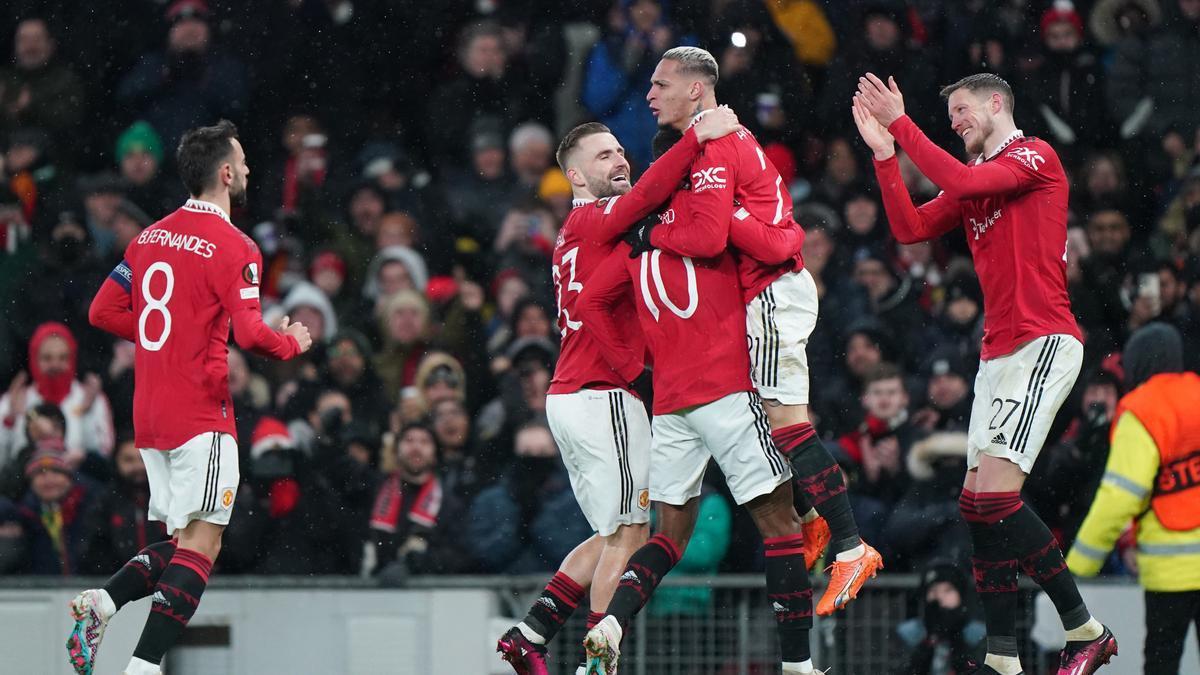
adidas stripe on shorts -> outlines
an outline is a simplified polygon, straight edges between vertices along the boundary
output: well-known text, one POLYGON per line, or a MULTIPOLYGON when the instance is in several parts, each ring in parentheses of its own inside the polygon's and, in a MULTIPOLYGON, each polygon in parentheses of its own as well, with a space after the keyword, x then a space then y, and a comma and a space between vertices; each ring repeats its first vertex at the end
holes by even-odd
POLYGON ((619 389, 603 390, 582 389, 573 393, 548 395, 546 405, 548 422, 560 450, 577 502, 594 531, 603 536, 611 535, 622 525, 648 523, 650 503, 648 485, 651 440, 650 423, 642 401, 627 391, 619 389))
POLYGON ((711 458, 716 459, 736 504, 743 505, 757 497, 768 494, 792 477, 790 466, 772 442, 769 424, 759 396, 753 392, 738 392, 709 403, 654 417, 651 455, 650 500, 679 506, 700 495, 705 471, 711 458))
POLYGON ((190 439, 181 446, 172 450, 140 449, 147 473, 150 490, 148 519, 164 522, 169 533, 181 529, 194 520, 201 520, 223 526, 228 524, 239 485, 238 447, 235 438, 228 433, 205 432, 190 439))
POLYGON ((807 405, 809 401, 809 367, 806 352, 807 342, 816 325, 818 310, 818 299, 816 286, 808 270, 802 270, 782 275, 747 304, 747 332, 751 361, 751 379, 762 398, 776 400, 785 405, 807 405))
POLYGON ((975 396, 968 430, 968 469, 978 468, 980 454, 1009 459, 1028 474, 1044 444, 1054 418, 1073 387, 1081 368, 1083 345, 1070 335, 1056 334, 1037 338, 1009 355, 980 362, 974 390, 975 396))

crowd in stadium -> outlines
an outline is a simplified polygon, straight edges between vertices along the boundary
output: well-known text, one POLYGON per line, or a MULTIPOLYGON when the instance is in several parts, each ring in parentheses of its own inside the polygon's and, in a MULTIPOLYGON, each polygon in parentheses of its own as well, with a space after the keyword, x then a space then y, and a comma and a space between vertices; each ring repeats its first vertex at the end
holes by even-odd
MULTIPOLYGON (((182 205, 187 193, 173 171, 173 151, 185 129, 226 118, 238 125, 250 167, 250 203, 232 217, 262 248, 264 307, 270 324, 286 315, 309 326, 315 349, 294 362, 268 362, 230 350, 230 385, 239 431, 242 483, 218 566, 223 574, 376 574, 399 582, 409 574, 547 572, 588 534, 545 420, 545 399, 559 344, 549 257, 572 194, 553 157, 560 134, 582 120, 603 120, 623 143, 636 171, 647 166, 655 123, 643 100, 660 54, 679 43, 704 46, 720 61, 719 101, 731 105, 783 174, 807 235, 803 256, 821 294, 820 320, 809 344, 815 425, 845 470, 861 534, 883 553, 889 571, 916 570, 941 559, 966 563, 971 546, 958 507, 984 302, 960 231, 933 244, 899 245, 891 238, 866 149, 855 134, 849 106, 860 73, 892 74, 904 88, 909 114, 944 147, 957 149, 938 87, 975 71, 998 72, 1014 86, 1017 124, 1057 149, 1073 182, 1066 257, 1072 304, 1085 338, 1084 370, 1025 492, 1067 551, 1104 472, 1109 427, 1123 384, 1119 352, 1130 332, 1155 319, 1175 325, 1190 345, 1200 336, 1200 2, 1192 0, 1003 1, 619 0, 615 2, 306 0, 264 3, 192 0, 71 3, 19 0, 0 20, 0 302, 0 375, 8 383, 0 409, 0 574, 106 574, 166 532, 146 517, 145 471, 132 439, 133 346, 100 332, 87 321, 90 300, 138 232, 182 205)), ((712 468, 699 526, 679 570, 691 574, 755 570, 762 540, 712 468)), ((908 163, 903 175, 914 198, 932 199, 938 190, 908 163)))

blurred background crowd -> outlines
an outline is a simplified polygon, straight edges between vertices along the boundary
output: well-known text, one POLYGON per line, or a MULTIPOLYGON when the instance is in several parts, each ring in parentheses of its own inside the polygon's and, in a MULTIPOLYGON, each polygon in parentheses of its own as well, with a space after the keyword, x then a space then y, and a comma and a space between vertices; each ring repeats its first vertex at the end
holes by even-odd
MULTIPOLYGON (((809 346, 817 428, 845 468, 862 534, 884 553, 889 571, 921 570, 935 561, 965 560, 970 548, 957 504, 981 330, 982 299, 962 234, 906 247, 891 239, 866 149, 853 132, 849 99, 862 72, 896 76, 913 118, 942 146, 960 153, 937 95, 938 86, 979 70, 1000 73, 1014 86, 1020 128, 1057 148, 1073 182, 1067 260, 1072 304, 1086 338, 1086 366, 1025 491, 1067 550, 1090 503, 1108 454, 1108 426, 1124 384, 1118 354, 1129 332, 1152 320, 1170 322, 1194 345, 1200 321, 1200 0, 1100 0, 1053 4, 1036 0, 624 0, 610 1, 468 0, 129 0, 113 3, 11 0, 0 26, 0 379, 0 574, 107 574, 165 532, 146 518, 145 472, 130 433, 134 348, 88 326, 89 300, 137 232, 177 208, 186 196, 172 163, 182 131, 224 117, 238 124, 250 167, 250 203, 232 217, 263 249, 265 315, 301 321, 313 331, 314 351, 293 363, 264 362, 231 348, 229 364, 241 446, 242 485, 218 564, 221 574, 362 574, 400 581, 410 574, 550 571, 590 531, 575 502, 543 412, 559 344, 548 258, 572 195, 552 156, 560 134, 583 120, 603 120, 623 143, 637 171, 646 167, 655 126, 644 100, 651 72, 665 49, 682 43, 707 47, 721 64, 718 100, 733 107, 786 179, 807 237, 803 255, 820 293, 822 314, 809 346)), ((686 574, 750 571, 761 565, 760 540, 744 511, 734 509, 713 466, 697 532, 680 567, 686 574)), ((907 163, 903 175, 915 199, 932 198, 938 190, 907 163)))

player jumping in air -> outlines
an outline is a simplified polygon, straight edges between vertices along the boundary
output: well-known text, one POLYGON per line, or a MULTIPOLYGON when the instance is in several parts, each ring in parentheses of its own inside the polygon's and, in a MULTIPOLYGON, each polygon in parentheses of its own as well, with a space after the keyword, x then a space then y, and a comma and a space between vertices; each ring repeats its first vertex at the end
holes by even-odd
POLYGON ((230 326, 239 347, 263 356, 289 360, 312 346, 307 328, 284 317, 279 333, 263 323, 259 296, 262 261, 257 245, 230 222, 230 208, 244 204, 249 170, 233 124, 223 120, 214 126, 193 129, 183 136, 176 154, 179 172, 192 198, 175 212, 143 231, 126 249, 124 260, 113 270, 93 300, 89 315, 91 324, 135 344, 134 438, 146 465, 150 488, 149 519, 164 522, 173 539, 145 547, 100 588, 82 591, 70 605, 75 624, 67 643, 71 664, 79 675, 91 675, 106 625, 122 605, 152 595, 151 611, 125 675, 158 675, 163 654, 176 642, 197 608, 231 513, 240 477, 234 413, 228 387, 227 355, 230 326))
POLYGON ((962 138, 972 161, 965 165, 932 143, 904 112, 903 96, 893 78, 885 83, 870 72, 860 79, 851 110, 863 139, 871 149, 889 223, 897 240, 904 244, 931 239, 963 226, 984 295, 984 333, 968 437, 968 469, 959 505, 972 533, 974 577, 984 607, 988 634, 986 659, 978 673, 1021 674, 1015 631, 1018 571, 1023 571, 1045 590, 1059 612, 1068 640, 1060 658, 1059 675, 1089 675, 1118 653, 1114 635, 1089 614, 1054 537, 1039 517, 1022 501, 1020 493, 1058 410, 1072 388, 1081 366, 1083 349, 1066 288, 1068 182, 1056 152, 1044 141, 1026 136, 1015 126, 1013 93, 1007 82, 994 74, 975 74, 943 89, 953 131, 962 138), (900 144, 923 174, 943 190, 936 199, 916 208, 901 179, 893 141, 900 144))
MULTIPOLYGON (((834 557, 830 579, 816 612, 828 616, 855 597, 866 580, 883 567, 880 555, 860 538, 840 468, 818 438, 808 416, 810 378, 805 346, 816 324, 818 308, 817 289, 799 254, 781 263, 733 244, 747 309, 747 332, 752 364, 751 378, 764 403, 776 446, 790 461, 798 482, 798 510, 804 513, 806 561, 811 569, 827 545, 834 557)), ((682 256, 705 257, 715 255, 729 246, 729 223, 753 217, 780 227, 794 224, 792 201, 786 185, 753 136, 744 130, 709 143, 691 167, 690 213, 647 231, 643 245, 682 256)), ((660 125, 682 131, 690 125, 698 113, 716 107, 717 62, 709 52, 695 47, 677 47, 666 52, 653 74, 647 100, 660 125)))
MULTIPOLYGON (((790 468, 772 441, 767 417, 750 381, 750 361, 745 345, 746 308, 733 255, 724 248, 704 260, 678 256, 660 251, 621 254, 632 249, 625 243, 594 275, 579 301, 581 321, 593 327, 592 333, 606 359, 620 373, 639 367, 642 355, 620 341, 613 309, 632 298, 654 365, 653 436, 650 453, 649 499, 657 505, 658 532, 631 556, 605 615, 587 634, 588 675, 613 675, 618 664, 622 634, 636 611, 645 604, 663 577, 677 564, 694 530, 704 472, 711 458, 721 467, 735 502, 748 508, 765 542, 767 593, 774 609, 785 673, 812 673, 808 634, 812 624, 812 594, 802 543, 802 522, 794 507, 790 468)), ((727 226, 734 241, 753 250, 775 251, 779 261, 798 253, 804 239, 798 226, 777 227, 748 218, 727 226)), ((659 218, 669 223, 691 212, 692 192, 680 189, 659 218)), ((662 147, 661 138, 676 132, 669 130, 655 139, 656 150, 662 147)))
MULTIPOLYGON (((608 257, 628 229, 668 199, 705 142, 739 129, 736 115, 726 109, 705 119, 680 143, 651 166, 635 186, 622 146, 605 125, 594 123, 581 124, 563 137, 556 159, 573 187, 574 207, 562 227, 553 255, 552 276, 556 291, 562 348, 547 399, 547 418, 566 465, 576 499, 596 534, 570 552, 522 622, 501 636, 496 648, 520 675, 546 675, 545 644, 554 637, 590 588, 589 629, 603 614, 630 555, 647 540, 650 425, 643 405, 633 393, 633 382, 644 374, 640 358, 622 373, 610 368, 595 344, 592 325, 581 322, 575 303, 596 269, 608 257)), ((641 355, 645 345, 631 298, 614 308, 616 338, 641 355)))

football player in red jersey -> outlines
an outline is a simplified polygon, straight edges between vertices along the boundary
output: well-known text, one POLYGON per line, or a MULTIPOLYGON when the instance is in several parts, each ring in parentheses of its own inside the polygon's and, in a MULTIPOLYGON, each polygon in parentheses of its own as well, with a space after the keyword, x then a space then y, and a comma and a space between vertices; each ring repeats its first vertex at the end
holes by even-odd
POLYGON ((894 78, 885 83, 871 72, 860 78, 851 111, 864 140, 871 149, 889 223, 898 242, 907 243, 932 239, 959 227, 964 229, 984 295, 984 334, 968 437, 968 470, 959 504, 972 533, 976 585, 984 606, 988 633, 988 651, 980 673, 1020 674, 1015 628, 1018 569, 1033 578, 1056 605, 1068 639, 1060 658, 1060 675, 1091 674, 1117 653, 1117 642, 1110 631, 1090 615, 1056 541, 1041 519, 1021 499, 1020 490, 1044 443, 1056 413, 1073 386, 1081 366, 1083 349, 1066 288, 1068 180, 1056 152, 1043 140, 1025 136, 1013 121, 1014 95, 1007 81, 991 73, 973 74, 943 89, 951 125, 972 158, 966 165, 931 142, 904 112, 903 96, 894 78), (943 190, 936 198, 916 208, 902 181, 893 143, 900 143, 920 171, 943 190))
POLYGON ((234 410, 229 392, 227 358, 230 327, 240 348, 277 359, 292 359, 312 346, 307 328, 284 318, 278 332, 264 325, 259 297, 262 261, 257 245, 230 222, 230 208, 245 203, 249 169, 233 123, 223 121, 187 132, 179 145, 176 164, 191 197, 182 207, 142 232, 126 249, 124 260, 114 269, 93 300, 89 315, 92 324, 134 343, 136 377, 134 399, 135 441, 145 462, 151 493, 148 518, 164 522, 174 538, 145 548, 99 589, 85 590, 70 604, 75 626, 68 640, 69 659, 78 674, 92 674, 97 650, 109 619, 123 604, 152 595, 151 611, 125 675, 159 674, 161 658, 181 634, 196 609, 230 517, 239 479, 234 410))
POLYGON ((597 268, 607 259, 628 229, 665 202, 678 186, 704 142, 739 129, 736 115, 724 108, 694 127, 685 139, 651 165, 634 186, 630 166, 619 141, 602 123, 583 123, 567 133, 560 144, 556 158, 573 188, 574 204, 558 236, 552 259, 552 276, 556 290, 561 349, 547 398, 546 416, 566 466, 577 501, 596 534, 579 545, 565 559, 523 621, 506 632, 497 642, 497 650, 519 675, 547 674, 546 647, 590 589, 589 629, 606 608, 630 554, 645 542, 649 507, 648 484, 650 425, 633 383, 643 376, 644 341, 631 299, 613 308, 616 319, 613 336, 640 356, 627 370, 615 370, 605 361, 595 341, 594 329, 580 320, 576 302, 597 268))
MULTIPOLYGON (((754 253, 729 236, 729 224, 752 216, 779 227, 794 223, 792 201, 781 176, 748 130, 708 143, 692 166, 690 212, 673 223, 654 228, 643 245, 686 256, 710 256, 732 244, 747 305, 747 336, 752 359, 751 379, 765 404, 776 446, 788 457, 797 479, 798 509, 804 514, 806 560, 810 567, 819 559, 827 543, 833 558, 830 580, 816 608, 818 615, 830 615, 855 597, 864 583, 883 565, 881 555, 861 539, 849 502, 843 473, 816 434, 808 416, 809 378, 806 345, 818 317, 817 289, 799 254, 781 263, 754 253)), ((686 129, 700 114, 715 107, 718 64, 708 51, 694 47, 677 47, 666 52, 653 74, 647 100, 661 128, 686 129)))
MULTIPOLYGON (((721 467, 735 502, 748 508, 765 542, 767 593, 775 613, 785 673, 812 673, 808 635, 812 622, 812 596, 802 547, 801 520, 794 507, 789 466, 772 441, 767 417, 750 381, 750 361, 745 345, 746 308, 735 259, 724 247, 714 256, 693 259, 659 251, 623 254, 631 248, 625 242, 592 276, 579 301, 579 314, 608 362, 618 373, 640 367, 642 354, 621 341, 613 308, 632 300, 654 364, 653 438, 650 451, 649 499, 657 505, 658 532, 630 558, 605 615, 589 632, 585 642, 589 675, 608 675, 615 672, 623 630, 685 550, 694 528, 703 476, 711 458, 721 467)), ((776 227, 752 218, 733 223, 731 237, 762 241, 749 247, 775 250, 778 259, 788 259, 800 250, 803 240, 798 226, 776 227)), ((689 214, 693 192, 679 190, 659 217, 666 224, 689 214)), ((679 136, 669 129, 655 138, 656 151, 666 136, 679 136)))

